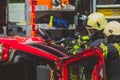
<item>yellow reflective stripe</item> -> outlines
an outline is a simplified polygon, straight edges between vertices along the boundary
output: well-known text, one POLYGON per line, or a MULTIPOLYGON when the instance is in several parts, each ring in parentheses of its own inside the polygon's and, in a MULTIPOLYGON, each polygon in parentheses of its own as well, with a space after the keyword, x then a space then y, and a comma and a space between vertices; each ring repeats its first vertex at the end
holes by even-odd
POLYGON ((115 48, 118 50, 119 55, 120 57, 120 45, 118 43, 114 43, 115 48))
POLYGON ((77 75, 70 73, 70 80, 77 80, 77 75))
POLYGON ((100 46, 103 52, 103 56, 106 58, 108 54, 108 47, 106 46, 102 43, 101 42, 100 46))

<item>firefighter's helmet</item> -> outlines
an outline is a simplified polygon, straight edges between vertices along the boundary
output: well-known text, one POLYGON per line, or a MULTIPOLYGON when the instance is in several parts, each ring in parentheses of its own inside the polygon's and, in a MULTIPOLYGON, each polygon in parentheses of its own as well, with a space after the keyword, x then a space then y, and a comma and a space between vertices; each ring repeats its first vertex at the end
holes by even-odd
POLYGON ((87 28, 99 30, 103 30, 106 25, 107 25, 107 21, 104 14, 96 12, 91 14, 88 16, 87 24, 87 28))
POLYGON ((120 23, 116 21, 112 21, 110 22, 105 26, 104 31, 103 31, 106 36, 115 35, 120 35, 120 23))

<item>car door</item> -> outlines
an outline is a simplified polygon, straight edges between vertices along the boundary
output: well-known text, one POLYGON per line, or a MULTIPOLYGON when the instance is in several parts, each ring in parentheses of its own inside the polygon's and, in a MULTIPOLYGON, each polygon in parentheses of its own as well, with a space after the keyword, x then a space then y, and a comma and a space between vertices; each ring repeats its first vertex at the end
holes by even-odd
POLYGON ((105 66, 104 59, 101 52, 98 48, 91 48, 89 49, 88 49, 77 54, 77 55, 67 58, 61 61, 63 62, 59 63, 61 64, 59 71, 60 71, 60 80, 104 80, 106 79, 105 70, 105 66))

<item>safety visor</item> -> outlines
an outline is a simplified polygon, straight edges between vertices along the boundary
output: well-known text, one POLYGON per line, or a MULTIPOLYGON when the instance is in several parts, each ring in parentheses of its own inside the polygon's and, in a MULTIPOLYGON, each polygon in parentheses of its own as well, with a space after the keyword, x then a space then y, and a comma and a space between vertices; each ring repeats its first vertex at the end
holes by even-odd
POLYGON ((86 28, 88 32, 88 33, 93 35, 96 31, 96 29, 92 28, 92 26, 87 25, 86 28))

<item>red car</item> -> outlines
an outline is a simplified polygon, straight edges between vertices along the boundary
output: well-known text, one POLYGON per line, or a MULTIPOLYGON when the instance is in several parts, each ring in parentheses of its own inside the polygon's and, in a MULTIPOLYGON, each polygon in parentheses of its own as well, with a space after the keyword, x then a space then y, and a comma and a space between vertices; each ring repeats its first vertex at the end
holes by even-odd
POLYGON ((0 38, 0 75, 1 75, 0 79, 3 80, 105 80, 105 68, 104 59, 102 56, 102 54, 99 49, 94 47, 80 52, 76 55, 72 56, 68 56, 66 53, 66 49, 63 48, 50 42, 51 41, 47 41, 41 37, 20 37, 16 36, 14 37, 10 37, 0 38))
MULTIPOLYGON (((59 49, 62 48, 51 43, 46 43, 45 40, 40 37, 29 37, 31 38, 25 37, 13 37, 11 38, 0 38, 0 58, 1 66, 10 65, 12 65, 21 62, 24 60, 29 62, 33 62, 31 65, 34 63, 34 67, 30 70, 37 74, 35 74, 32 76, 34 78, 28 79, 30 78, 22 79, 23 80, 91 80, 89 79, 96 80, 104 80, 105 76, 104 60, 100 51, 96 48, 92 48, 81 52, 74 56, 69 56, 64 53, 63 50, 59 49)), ((27 77, 32 77, 28 74, 27 74, 27 77)), ((19 77, 16 79, 19 80, 19 77)), ((2 68, 4 71, 5 69, 4 67, 4 69, 2 68)), ((28 68, 30 66, 29 64, 28 68)), ((6 79, 1 79, 4 80, 6 79)), ((0 74, 2 74, 1 72, 0 74)), ((7 76, 6 74, 5 76, 7 76)), ((3 78, 5 78, 4 76, 3 78)), ((14 80, 13 78, 12 80, 14 80)), ((12 72, 11 73, 12 75, 12 72)))

